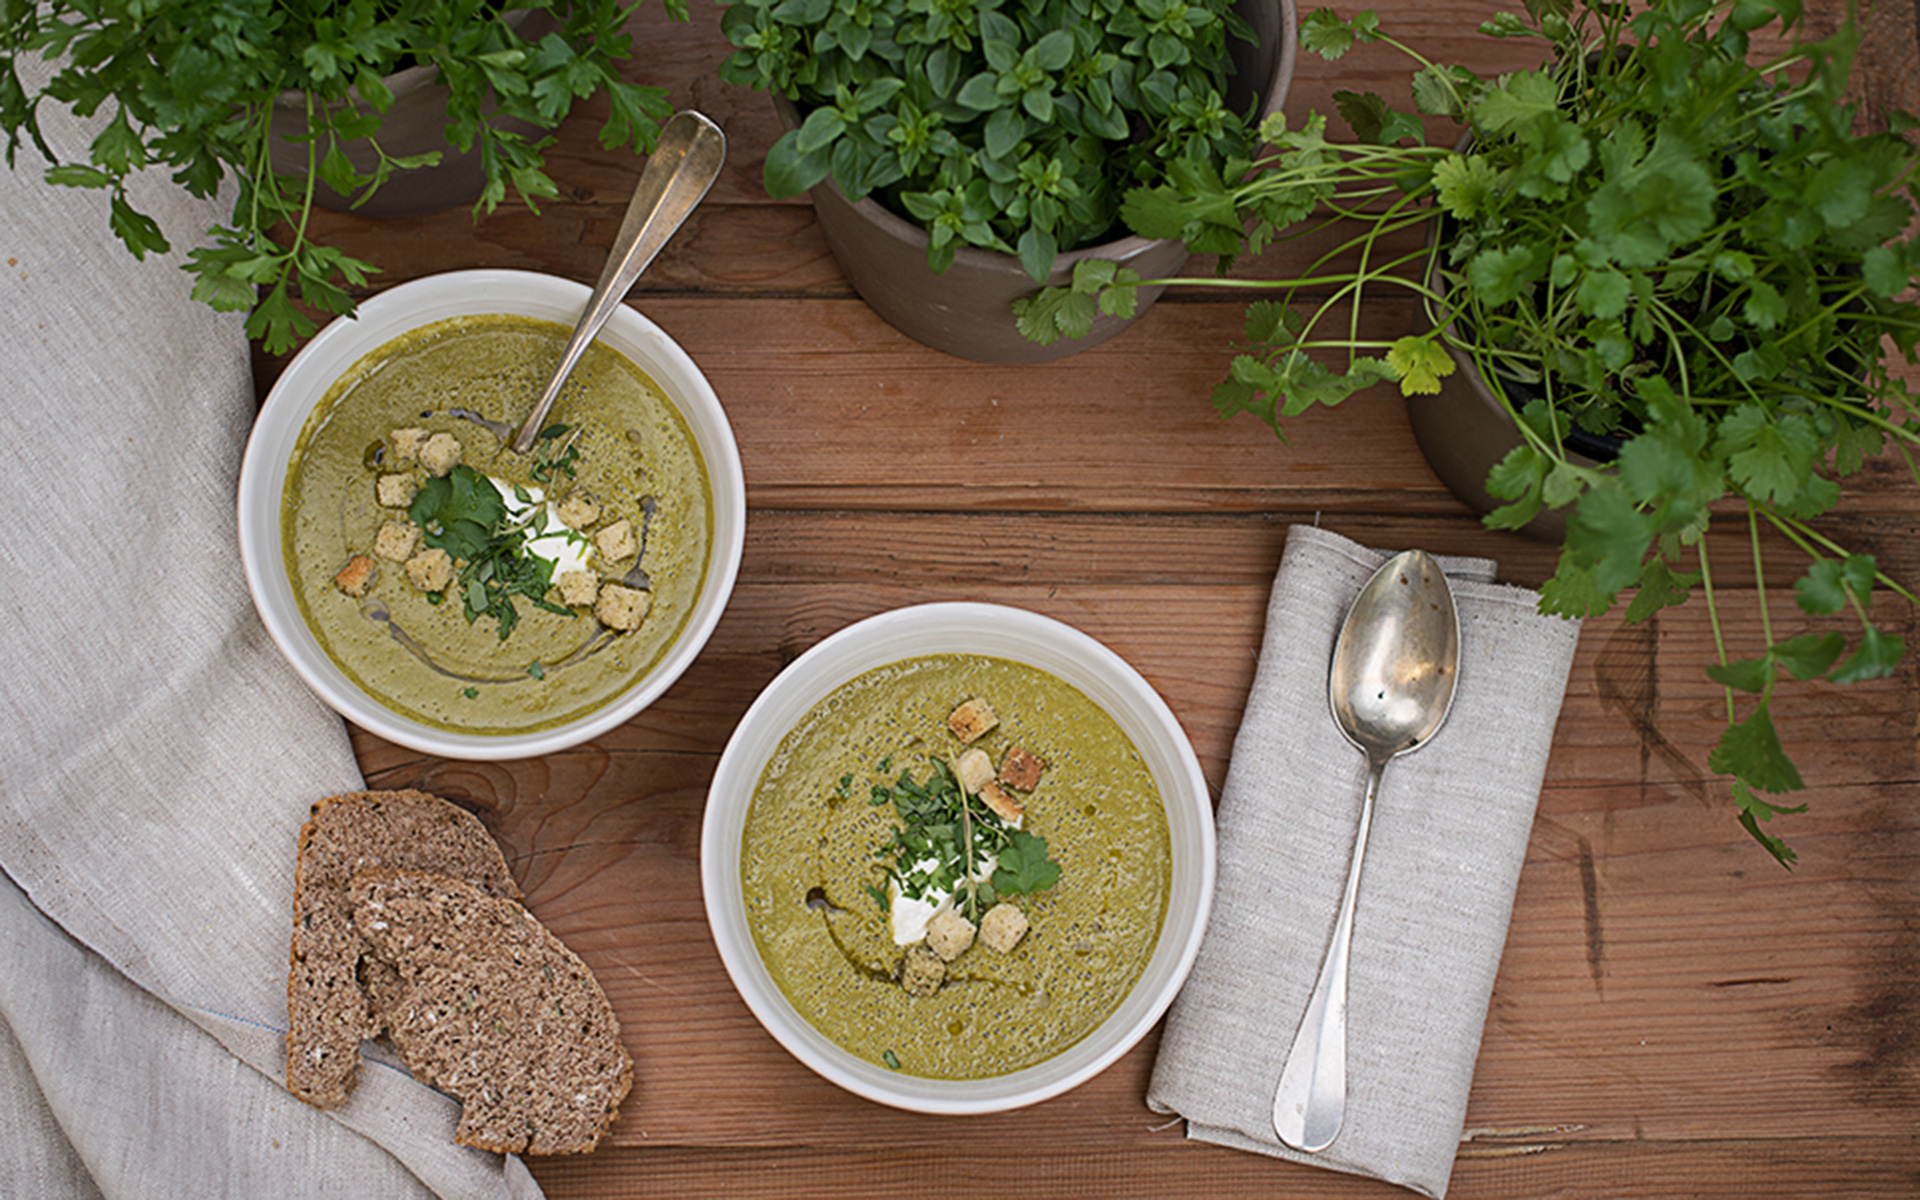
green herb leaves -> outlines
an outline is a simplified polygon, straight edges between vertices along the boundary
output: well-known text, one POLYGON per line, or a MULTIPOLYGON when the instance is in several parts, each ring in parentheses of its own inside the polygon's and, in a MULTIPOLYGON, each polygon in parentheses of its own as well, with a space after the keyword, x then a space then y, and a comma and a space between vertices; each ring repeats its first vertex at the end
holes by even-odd
MULTIPOLYGON (((935 761, 922 784, 905 769, 889 784, 873 784, 869 802, 876 806, 891 805, 901 824, 877 854, 887 877, 903 893, 937 904, 950 898, 972 922, 998 899, 1050 889, 1060 879, 1060 867, 1050 858, 1046 839, 1006 825, 978 797, 966 795, 944 762, 935 761)), ((867 888, 883 911, 887 909, 887 891, 877 887, 867 888)))
MULTIPOLYGON (((494 618, 500 640, 508 639, 520 618, 514 600, 516 596, 557 615, 576 616, 572 609, 547 602, 544 598, 552 583, 553 561, 529 551, 528 540, 548 534, 546 505, 534 504, 519 518, 510 517, 504 499, 490 480, 467 465, 456 466, 444 477, 427 479, 413 499, 407 514, 421 529, 425 544, 443 550, 460 565, 451 591, 462 599, 466 618, 470 623, 485 615, 494 618)), ((537 662, 528 669, 536 679, 545 673, 537 662)))
POLYGON ((943 272, 962 245, 1015 254, 1034 281, 1044 283, 1057 255, 1109 233, 1126 187, 1156 180, 1174 163, 1226 164, 1249 156, 1253 142, 1243 116, 1226 108, 1228 35, 1249 36, 1224 0, 1031 0, 1016 7, 993 0, 862 0, 737 0, 726 8, 721 29, 737 50, 721 67, 723 80, 780 92, 800 109, 801 123, 777 141, 766 158, 765 185, 772 196, 795 195, 830 178, 852 200, 873 196, 928 229, 930 267, 943 272))
MULTIPOLYGON (((483 110, 550 128, 579 100, 601 93, 611 100, 601 144, 650 149, 670 108, 664 90, 626 83, 618 72, 632 45, 623 27, 630 8, 616 0, 517 0, 515 8, 550 12, 559 28, 528 42, 521 22, 463 0, 392 4, 369 0, 288 6, 257 0, 160 0, 133 6, 51 0, 43 5, 7 5, 0 26, 0 117, 10 166, 25 139, 48 160, 47 182, 108 191, 110 228, 136 257, 170 249, 157 224, 132 206, 124 186, 130 173, 158 164, 192 194, 209 197, 230 172, 240 184, 231 219, 213 230, 215 243, 189 255, 194 298, 226 312, 252 309, 246 333, 281 354, 317 328, 305 309, 328 314, 352 312, 351 288, 363 287, 374 266, 307 239, 312 179, 362 199, 400 170, 427 165, 438 153, 393 157, 375 141, 360 143, 359 166, 346 154, 346 143, 376 135, 394 98, 381 77, 413 62, 435 66, 447 88, 450 139, 459 150, 478 145, 488 179, 474 215, 491 211, 513 188, 531 204, 558 191, 541 164, 545 143, 481 119, 483 110), (59 161, 40 134, 35 109, 43 99, 112 115, 79 163, 59 161), (12 67, 16 60, 63 58, 51 81, 29 97, 12 67), (273 116, 277 95, 305 93, 305 121, 273 116), (274 167, 271 148, 293 151, 296 165, 274 167), (269 234, 281 222, 289 233, 278 243, 269 234)), ((666 0, 670 13, 686 19, 684 0, 666 0)))

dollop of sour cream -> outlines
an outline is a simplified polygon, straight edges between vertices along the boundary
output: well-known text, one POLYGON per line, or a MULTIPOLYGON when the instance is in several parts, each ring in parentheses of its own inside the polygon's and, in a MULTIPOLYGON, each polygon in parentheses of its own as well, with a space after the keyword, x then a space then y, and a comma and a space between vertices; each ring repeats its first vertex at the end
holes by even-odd
MULTIPOLYGON (((952 907, 954 895, 945 892, 903 893, 897 880, 890 880, 888 911, 892 936, 896 945, 909 946, 925 938, 928 925, 941 911, 952 907)), ((908 878, 926 879, 940 866, 939 859, 927 858, 914 863, 905 873, 908 878)), ((975 882, 985 882, 990 879, 996 864, 992 858, 983 856, 975 864, 974 877, 975 882)))
POLYGON ((588 558, 593 546, 586 538, 561 523, 552 503, 548 502, 542 489, 525 485, 518 485, 490 476, 485 476, 501 496, 510 519, 517 521, 537 508, 544 508, 544 515, 529 531, 525 544, 529 553, 553 563, 551 578, 556 582, 568 571, 589 571, 588 558), (519 497, 523 494, 528 498, 524 501, 519 497))

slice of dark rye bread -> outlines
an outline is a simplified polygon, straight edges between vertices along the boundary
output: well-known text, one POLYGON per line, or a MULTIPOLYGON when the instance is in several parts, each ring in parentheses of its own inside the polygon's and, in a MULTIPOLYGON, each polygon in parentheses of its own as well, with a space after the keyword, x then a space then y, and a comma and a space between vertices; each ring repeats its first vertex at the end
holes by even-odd
POLYGON ((392 970, 370 957, 368 945, 353 925, 349 885, 357 872, 378 866, 426 869, 471 881, 492 895, 518 899, 521 895, 493 838, 475 816, 435 795, 409 790, 356 792, 330 797, 315 804, 298 840, 288 991, 289 1015, 287 1085, 291 1093, 320 1108, 333 1108, 346 1101, 356 1079, 362 1040, 380 1035, 384 1026, 374 996, 392 991, 392 970))
POLYGON ((633 1080, 633 1067, 607 996, 588 967, 519 903, 441 873, 377 868, 358 872, 350 886, 355 925, 379 958, 397 970, 385 1015, 389 1036, 415 1076, 464 1101, 455 1141, 494 1152, 548 1154, 590 1151, 614 1121, 633 1080))

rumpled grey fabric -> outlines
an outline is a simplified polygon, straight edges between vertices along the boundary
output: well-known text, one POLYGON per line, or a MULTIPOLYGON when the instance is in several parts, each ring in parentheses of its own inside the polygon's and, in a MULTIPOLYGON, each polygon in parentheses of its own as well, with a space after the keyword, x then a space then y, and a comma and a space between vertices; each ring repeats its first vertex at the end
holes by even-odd
POLYGON ((1539 615, 1532 591, 1492 583, 1493 562, 1443 558, 1460 618, 1462 659, 1450 717, 1435 738, 1388 764, 1381 785, 1357 903, 1349 981, 1348 1102, 1340 1135, 1320 1154, 1303 1154, 1280 1144, 1271 1124, 1275 1088, 1330 939, 1345 881, 1367 776, 1367 762, 1333 724, 1326 692, 1331 650, 1346 610, 1385 555, 1318 528, 1293 527, 1272 589, 1261 655, 1217 813, 1219 870, 1214 906, 1196 965, 1168 1017, 1147 1097, 1151 1108, 1186 1117, 1190 1137, 1386 1180, 1436 1198, 1445 1194, 1462 1128, 1473 1069, 1578 632, 1578 623, 1539 615))
MULTIPOLYGON (((8 513, 0 555, 0 945, 0 1197, 66 1198, 407 1196, 535 1199, 541 1193, 520 1162, 454 1145, 457 1104, 389 1065, 369 1064, 350 1104, 328 1115, 296 1101, 283 1089, 287 962, 296 835, 313 800, 362 784, 342 722, 311 696, 274 649, 250 606, 236 549, 234 505, 238 466, 256 408, 242 320, 193 302, 180 263, 222 210, 189 198, 153 171, 135 181, 133 202, 159 220, 177 250, 137 263, 108 231, 106 194, 44 185, 36 152, 23 146, 14 171, 0 170, 0 502, 8 513)), ((50 104, 40 114, 50 142, 83 159, 87 128, 50 104)))

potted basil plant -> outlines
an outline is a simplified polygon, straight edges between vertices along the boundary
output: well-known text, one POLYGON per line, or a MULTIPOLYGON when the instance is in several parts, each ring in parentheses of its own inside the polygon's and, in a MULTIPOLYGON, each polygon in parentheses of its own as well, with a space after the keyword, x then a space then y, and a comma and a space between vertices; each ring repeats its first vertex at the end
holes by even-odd
POLYGON ((1194 162, 1225 170, 1251 157, 1259 115, 1280 109, 1292 73, 1293 0, 974 0, 931 6, 919 0, 877 0, 857 5, 822 0, 735 0, 724 13, 722 29, 736 50, 721 66, 723 80, 771 91, 787 128, 766 157, 764 184, 775 198, 810 192, 828 243, 853 286, 883 318, 927 345, 977 361, 1018 362, 1058 356, 1119 331, 1118 316, 1101 321, 1080 346, 1041 347, 1023 339, 1014 327, 1010 303, 1039 283, 1067 280, 1072 263, 1090 257, 1130 262, 1151 272, 1176 271, 1188 255, 1176 241, 1130 237, 1118 224, 1119 199, 1129 187, 1161 180, 1174 163, 1194 162))
MULTIPOLYGON (((109 192, 112 230, 137 258, 170 248, 158 225, 128 202, 126 179, 143 167, 163 167, 193 195, 210 196, 229 175, 239 183, 231 218, 213 231, 215 244, 190 253, 194 297, 224 311, 252 310, 245 329, 271 353, 285 352, 318 326, 294 301, 327 315, 354 311, 347 287, 362 284, 376 267, 308 237, 308 216, 325 188, 359 203, 451 154, 477 154, 482 179, 474 216, 490 212, 513 189, 531 206, 558 193, 543 166, 547 135, 581 99, 604 93, 611 103, 601 143, 650 150, 669 108, 663 89, 626 83, 617 71, 632 49, 623 27, 632 8, 618 0, 517 0, 511 13, 489 0, 157 0, 137 6, 92 4, 79 0, 0 0, 0 116, 10 167, 27 141, 46 159, 48 183, 109 192), (406 97, 426 87, 443 106, 441 147, 407 153, 389 138, 397 85, 406 97), (104 120, 82 159, 64 160, 42 137, 35 113, 47 102, 104 120)), ((665 0, 671 13, 685 20, 685 0, 665 0)))
MULTIPOLYGON (((1196 167, 1129 194, 1122 210, 1134 230, 1229 254, 1251 251, 1329 221, 1353 235, 1294 275, 1246 284, 1272 293, 1247 309, 1246 344, 1212 398, 1223 416, 1246 411, 1272 423, 1378 383, 1397 382, 1429 458, 1493 528, 1541 531, 1560 540, 1558 567, 1542 588, 1542 611, 1578 618, 1607 611, 1628 590, 1631 622, 1701 594, 1722 651, 1707 673, 1726 689, 1727 724, 1708 761, 1730 781, 1741 824, 1784 865, 1794 852, 1764 827, 1804 785, 1773 724, 1775 693, 1784 681, 1856 682, 1892 674, 1903 655, 1902 639, 1873 618, 1876 594, 1916 600, 1868 555, 1835 543, 1818 522, 1865 459, 1890 447, 1911 467, 1920 438, 1909 387, 1886 363, 1885 346, 1914 363, 1920 310, 1909 297, 1920 249, 1907 235, 1920 151, 1899 132, 1859 135, 1845 94, 1859 33, 1850 18, 1835 35, 1762 57, 1755 35, 1792 30, 1798 0, 1653 0, 1642 9, 1595 0, 1528 0, 1525 14, 1496 16, 1480 32, 1541 43, 1544 65, 1492 79, 1429 61, 1382 30, 1371 10, 1346 20, 1324 9, 1301 21, 1301 44, 1332 60, 1358 42, 1381 42, 1411 57, 1413 113, 1373 95, 1336 95, 1355 142, 1329 142, 1321 116, 1294 128, 1271 119, 1263 131, 1275 152, 1236 176, 1196 167), (1706 531, 1712 522, 1735 522, 1751 544, 1765 645, 1742 657, 1724 643, 1706 531), (1789 577, 1766 553, 1786 543, 1801 563, 1793 598, 1808 615, 1848 619, 1853 626, 1778 637, 1766 587, 1789 577), (1359 338, 1346 310, 1384 292, 1418 298, 1426 320, 1396 340, 1359 338), (1460 474, 1451 433, 1492 423, 1505 445, 1465 451, 1476 471, 1460 474), (1430 144, 1421 115, 1451 118, 1466 130, 1459 144, 1430 144)), ((1124 310, 1138 277, 1111 264, 1084 264, 1072 282, 1022 303, 1022 329, 1041 341, 1079 333, 1097 304, 1124 310)))

